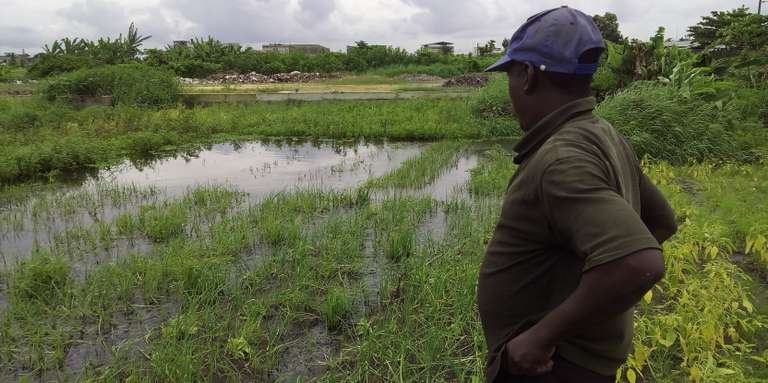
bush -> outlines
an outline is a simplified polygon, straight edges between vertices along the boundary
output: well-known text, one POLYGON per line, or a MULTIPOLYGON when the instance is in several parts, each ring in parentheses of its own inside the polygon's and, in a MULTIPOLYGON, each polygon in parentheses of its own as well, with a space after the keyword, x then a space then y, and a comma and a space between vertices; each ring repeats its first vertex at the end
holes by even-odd
POLYGON ((709 102, 696 98, 686 98, 678 88, 651 82, 637 82, 622 91, 605 99, 597 108, 597 114, 605 118, 629 140, 639 156, 649 155, 654 158, 678 164, 694 161, 735 159, 742 160, 744 153, 738 153, 734 132, 728 130, 728 124, 724 122, 724 115, 715 102, 709 102))
POLYGON ((472 113, 479 117, 512 117, 514 113, 509 95, 507 78, 503 75, 493 75, 486 85, 472 98, 472 113))
POLYGON ((162 69, 136 64, 122 64, 124 65, 104 66, 90 69, 86 69, 63 75, 48 81, 42 86, 41 92, 44 97, 50 101, 61 99, 73 101, 87 97, 113 96, 112 105, 153 106, 165 106, 174 104, 177 100, 180 89, 178 82, 172 73, 162 69))
POLYGON ((46 55, 39 56, 30 67, 28 72, 30 77, 38 79, 92 67, 96 64, 89 56, 68 54, 66 55, 46 55))
POLYGON ((181 77, 190 78, 205 78, 215 73, 219 72, 223 69, 223 65, 206 62, 199 60, 184 60, 179 62, 176 62, 170 65, 171 70, 181 77))

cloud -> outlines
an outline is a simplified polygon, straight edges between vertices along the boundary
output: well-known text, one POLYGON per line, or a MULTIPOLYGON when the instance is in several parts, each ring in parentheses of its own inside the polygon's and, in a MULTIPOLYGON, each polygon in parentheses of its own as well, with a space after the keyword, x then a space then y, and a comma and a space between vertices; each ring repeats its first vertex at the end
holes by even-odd
MULTIPOLYGON (((458 51, 469 52, 474 45, 491 39, 500 40, 511 35, 525 19, 541 10, 561 5, 562 0, 514 1, 498 0, 231 0, 216 2, 201 0, 36 0, 5 3, 0 19, 0 49, 19 49, 38 50, 44 44, 61 37, 83 37, 91 39, 125 33, 130 22, 134 20, 141 34, 153 36, 146 46, 161 46, 177 39, 212 36, 223 41, 257 45, 268 42, 301 42, 320 43, 335 49, 343 49, 346 45, 358 40, 387 44, 412 50, 431 40, 448 40, 456 43, 458 51)), ((627 36, 646 39, 653 34, 658 26, 666 26, 669 38, 684 35, 686 29, 712 10, 724 10, 736 7, 733 2, 725 0, 670 1, 666 0, 625 1, 607 0, 572 0, 571 5, 589 14, 612 12, 617 14, 622 32, 627 36)))
POLYGON ((0 36, 2 36, 0 43, 0 48, 15 50, 28 49, 31 47, 37 46, 43 39, 40 33, 30 27, 24 26, 0 26, 0 36))
POLYGON ((300 0, 298 4, 299 8, 298 20, 300 21, 303 26, 311 28, 314 25, 327 21, 329 17, 336 9, 336 4, 334 0, 300 0))

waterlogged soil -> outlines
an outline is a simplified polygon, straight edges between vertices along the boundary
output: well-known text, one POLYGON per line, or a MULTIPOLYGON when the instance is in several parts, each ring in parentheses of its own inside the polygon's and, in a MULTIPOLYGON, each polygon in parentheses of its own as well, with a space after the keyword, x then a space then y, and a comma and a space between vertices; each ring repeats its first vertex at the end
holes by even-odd
POLYGON ((178 312, 180 304, 173 302, 155 305, 145 305, 138 302, 131 306, 131 310, 126 312, 121 311, 116 313, 109 324, 94 324, 81 333, 78 339, 72 340, 72 346, 68 348, 64 362, 64 368, 73 380, 81 376, 87 367, 96 368, 108 364, 112 359, 119 358, 131 359, 141 357, 148 344, 145 339, 165 322, 178 312))
MULTIPOLYGON (((39 193, 22 203, 0 203, 0 217, 12 217, 0 225, 0 276, 13 270, 18 261, 30 255, 35 248, 52 249, 69 255, 73 277, 82 282, 94 268, 127 256, 149 254, 154 246, 152 241, 137 234, 133 236, 108 236, 107 240, 75 238, 61 243, 62 233, 98 225, 116 226, 116 218, 122 214, 138 212, 140 206, 177 199, 199 185, 226 185, 248 195, 240 207, 255 203, 274 193, 302 189, 347 190, 360 186, 371 178, 380 177, 401 166, 403 162, 419 155, 428 143, 358 143, 327 141, 314 142, 288 141, 214 145, 196 154, 166 158, 141 166, 131 161, 102 172, 78 185, 39 193), (99 185, 110 185, 115 189, 127 188, 138 192, 111 204, 107 192, 98 192, 99 185), (47 198, 49 202, 35 205, 35 201, 47 198), (67 201, 66 209, 60 201, 67 201)), ((63 364, 66 379, 78 379, 88 369, 106 365, 116 358, 141 356, 148 334, 178 312, 178 304, 146 305, 136 302, 128 312, 118 312, 108 324, 86 324, 67 349, 63 364)), ((338 338, 329 332, 324 323, 319 321, 296 328, 270 377, 274 381, 303 381, 322 374, 324 361, 342 347, 338 338)), ((394 194, 429 196, 440 202, 467 197, 466 185, 471 171, 479 162, 479 152, 491 144, 476 143, 459 153, 455 161, 426 186, 412 190, 378 190, 373 193, 374 200, 394 194)), ((360 283, 366 294, 356 305, 359 315, 366 315, 377 310, 387 262, 373 244, 375 233, 369 231, 364 251, 364 266, 360 283)), ((446 218, 442 208, 438 207, 418 226, 416 236, 421 243, 442 240, 445 234, 446 218)), ((246 271, 263 260, 274 249, 255 242, 236 262, 236 269, 246 271)), ((8 309, 6 289, 0 278, 0 315, 8 309)), ((315 227, 310 224, 306 229, 309 236, 315 227)))
POLYGON ((308 381, 325 371, 324 362, 338 350, 338 341, 326 328, 325 324, 318 322, 306 328, 295 331, 294 339, 289 342, 282 353, 276 369, 271 379, 277 382, 288 383, 308 381))

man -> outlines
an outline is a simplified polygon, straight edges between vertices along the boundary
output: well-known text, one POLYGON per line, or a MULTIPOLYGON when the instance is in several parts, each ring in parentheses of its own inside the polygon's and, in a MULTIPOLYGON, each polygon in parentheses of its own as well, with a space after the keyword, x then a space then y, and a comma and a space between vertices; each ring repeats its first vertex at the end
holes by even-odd
POLYGON ((590 96, 590 84, 605 46, 600 33, 590 17, 577 10, 562 7, 540 13, 530 18, 513 36, 505 56, 487 70, 507 72, 514 111, 525 134, 516 147, 518 169, 509 184, 500 219, 490 242, 480 271, 478 294, 479 309, 489 352, 486 374, 486 382, 614 382, 616 370, 624 363, 631 349, 633 307, 664 275, 664 263, 660 244, 677 232, 674 214, 662 195, 642 172, 635 154, 622 137, 604 120, 593 115, 596 101, 590 96))

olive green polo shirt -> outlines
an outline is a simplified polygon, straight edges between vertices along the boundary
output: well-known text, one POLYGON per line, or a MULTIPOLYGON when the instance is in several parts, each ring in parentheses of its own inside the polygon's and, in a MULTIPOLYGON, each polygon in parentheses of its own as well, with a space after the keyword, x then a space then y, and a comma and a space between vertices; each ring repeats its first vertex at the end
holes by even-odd
MULTIPOLYGON (((493 381, 500 367, 499 356, 507 341, 530 327, 565 300, 576 288, 583 272, 597 266, 644 249, 661 247, 640 218, 643 176, 636 156, 631 148, 609 123, 592 114, 596 101, 591 97, 574 101, 553 112, 525 134, 515 149, 518 154, 514 161, 520 165, 509 183, 498 224, 488 245, 479 276, 478 297, 479 311, 489 351, 486 380, 493 381)), ((632 309, 579 335, 562 341, 555 350, 560 356, 576 364, 607 376, 613 375, 629 355, 633 333, 632 309)))

